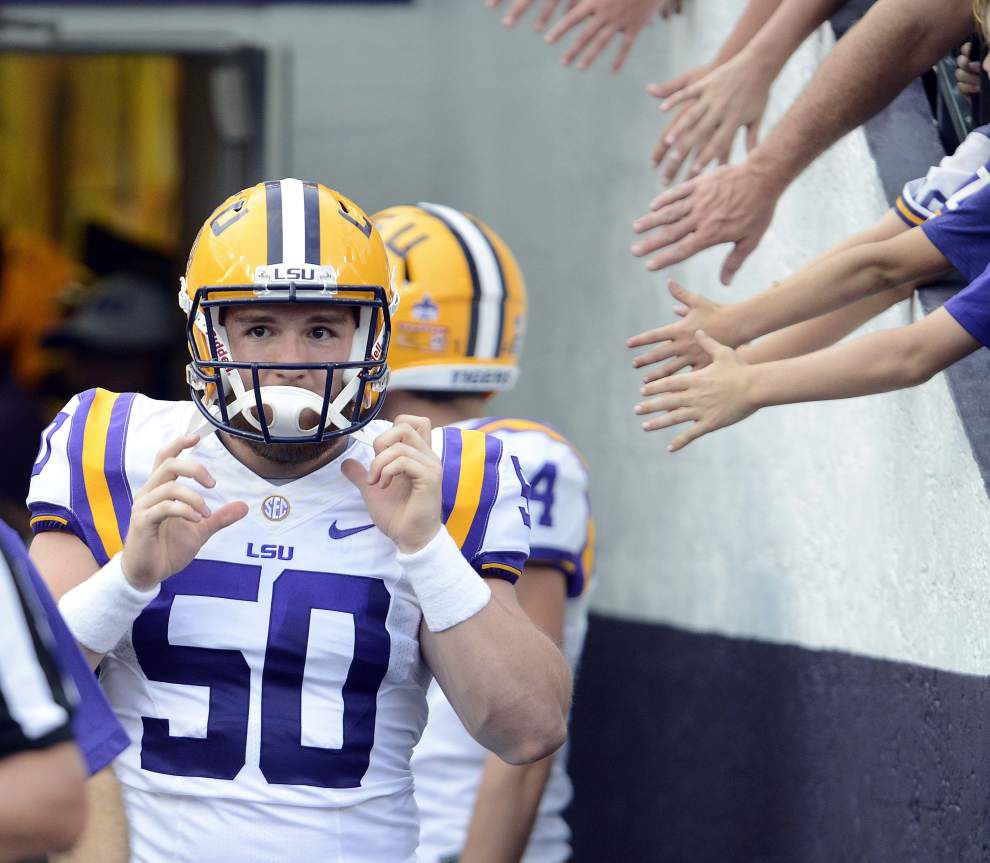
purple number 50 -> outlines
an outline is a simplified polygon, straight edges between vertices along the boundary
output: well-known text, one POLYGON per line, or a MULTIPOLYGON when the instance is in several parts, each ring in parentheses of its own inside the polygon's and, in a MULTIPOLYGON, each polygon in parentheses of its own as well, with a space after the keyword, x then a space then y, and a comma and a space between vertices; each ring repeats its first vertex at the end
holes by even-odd
MULTIPOLYGON (((389 664, 390 640, 385 623, 391 597, 383 583, 376 578, 285 569, 275 581, 261 689, 261 771, 269 783, 352 789, 359 786, 368 768, 374 739, 377 694, 389 664), (343 714, 343 743, 337 750, 303 745, 301 701, 312 609, 322 609, 348 613, 354 618, 354 654, 342 687, 343 714)), ((132 644, 148 680, 210 687, 209 712, 206 737, 171 737, 166 719, 143 716, 142 768, 172 775, 233 779, 246 763, 251 669, 240 650, 170 645, 167 625, 176 595, 195 595, 257 602, 262 567, 218 561, 198 560, 163 583, 160 594, 135 621, 132 644)))

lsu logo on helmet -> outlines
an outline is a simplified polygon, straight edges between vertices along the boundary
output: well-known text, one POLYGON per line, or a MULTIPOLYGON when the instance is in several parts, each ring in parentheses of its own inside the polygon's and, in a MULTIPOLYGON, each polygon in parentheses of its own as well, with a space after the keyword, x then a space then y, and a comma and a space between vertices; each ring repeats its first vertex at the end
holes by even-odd
POLYGON ((446 206, 424 203, 387 208, 372 217, 384 240, 396 283, 402 295, 402 305, 393 318, 393 338, 389 353, 390 387, 398 389, 492 393, 510 389, 516 382, 524 331, 527 300, 523 278, 516 260, 503 240, 483 222, 468 214, 446 206))

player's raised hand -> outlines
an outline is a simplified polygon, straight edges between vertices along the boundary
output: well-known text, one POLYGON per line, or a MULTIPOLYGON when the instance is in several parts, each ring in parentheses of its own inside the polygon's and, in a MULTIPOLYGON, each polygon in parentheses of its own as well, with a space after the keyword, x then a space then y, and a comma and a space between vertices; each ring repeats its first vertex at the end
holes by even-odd
POLYGON ((664 181, 672 182, 688 158, 694 154, 688 176, 695 176, 713 161, 728 163, 734 138, 738 129, 745 127, 747 148, 752 149, 755 145, 774 75, 773 67, 763 62, 758 54, 745 50, 710 71, 673 91, 671 84, 683 82, 684 76, 666 85, 650 85, 647 89, 650 94, 661 99, 660 109, 667 112, 682 105, 680 111, 665 130, 653 151, 652 162, 658 168, 665 160, 664 181))
POLYGON ((645 420, 642 425, 644 430, 653 431, 688 422, 693 424, 673 440, 666 449, 671 452, 677 451, 703 435, 738 422, 752 414, 758 407, 751 397, 749 372, 752 367, 740 358, 733 349, 723 345, 699 330, 696 335, 700 345, 711 357, 712 363, 702 370, 657 380, 641 387, 641 394, 647 397, 635 405, 634 411, 641 416, 656 413, 663 413, 660 417, 645 420))
POLYGON ((576 61, 578 69, 587 70, 616 36, 620 36, 620 44, 611 68, 613 72, 619 72, 626 61, 637 38, 655 13, 667 10, 673 5, 669 0, 580 0, 547 32, 545 39, 547 43, 554 44, 571 31, 583 25, 562 59, 562 64, 566 66, 576 61))
POLYGON ((157 454, 151 476, 135 496, 121 563, 126 578, 137 589, 145 591, 188 566, 205 543, 213 534, 243 518, 249 512, 245 502, 230 502, 211 513, 201 494, 177 480, 181 477, 193 480, 205 488, 213 488, 216 482, 203 465, 191 459, 179 457, 182 452, 194 446, 199 440, 198 435, 183 435, 167 445, 157 454))
POLYGON ((700 329, 712 334, 721 341, 735 345, 728 322, 723 323, 722 306, 699 294, 692 293, 673 280, 668 280, 668 289, 675 302, 673 310, 680 320, 664 326, 645 331, 627 339, 626 346, 632 348, 657 345, 632 359, 633 367, 639 369, 659 364, 645 373, 643 380, 647 383, 667 377, 689 366, 696 370, 708 365, 712 361, 707 351, 703 349, 694 335, 700 329))
POLYGON ((374 441, 375 457, 367 470, 359 461, 347 459, 341 467, 346 477, 359 488, 376 526, 391 539, 403 553, 413 553, 428 544, 440 529, 442 509, 441 501, 442 463, 431 447, 431 424, 427 418, 399 414, 392 428, 382 433, 374 441))

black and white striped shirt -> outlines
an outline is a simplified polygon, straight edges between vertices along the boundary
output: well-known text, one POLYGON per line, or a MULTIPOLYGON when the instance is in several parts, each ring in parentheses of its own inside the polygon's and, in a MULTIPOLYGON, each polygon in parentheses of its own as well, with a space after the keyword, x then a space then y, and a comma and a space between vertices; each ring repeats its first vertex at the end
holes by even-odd
POLYGON ((44 748, 71 738, 70 720, 75 690, 71 682, 65 681, 55 658, 54 642, 30 580, 27 568, 31 565, 23 546, 11 548, 9 543, 0 543, 0 759, 24 750, 44 748))

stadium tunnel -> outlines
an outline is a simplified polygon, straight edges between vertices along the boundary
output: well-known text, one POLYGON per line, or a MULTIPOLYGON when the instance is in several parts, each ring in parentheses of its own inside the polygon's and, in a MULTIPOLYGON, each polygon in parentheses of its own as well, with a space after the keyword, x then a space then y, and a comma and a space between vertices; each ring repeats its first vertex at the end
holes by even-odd
MULTIPOLYGON (((647 154, 661 126, 654 104, 627 80, 664 80, 715 53, 732 23, 719 0, 695 0, 681 17, 645 35, 621 79, 551 68, 540 40, 522 32, 496 40, 480 4, 421 0, 412 4, 254 5, 134 8, 33 4, 10 13, 53 23, 60 39, 118 44, 155 28, 202 42, 221 36, 264 56, 265 173, 319 178, 352 195, 371 211, 400 200, 441 200, 479 214, 504 235, 520 259, 531 292, 531 319, 520 386, 492 406, 498 414, 532 416, 563 429, 589 459, 600 540, 592 622, 576 694, 571 753, 576 795, 571 811, 576 861, 976 861, 990 858, 990 796, 987 789, 990 641, 986 578, 990 544, 988 354, 981 351, 921 387, 867 399, 776 408, 668 456, 662 435, 643 435, 631 409, 639 383, 623 344, 626 336, 670 315, 662 276, 648 275, 628 253, 631 222, 658 188, 647 154)), ((668 274, 722 301, 756 292, 880 215, 906 180, 920 175, 943 154, 918 81, 889 108, 820 157, 781 199, 771 229, 728 289, 715 282, 724 248, 703 253, 668 274)), ((857 8, 808 38, 774 85, 765 123, 768 129, 799 94, 857 8)), ((867 329, 901 326, 939 304, 949 286, 930 288, 880 316, 867 329)))

